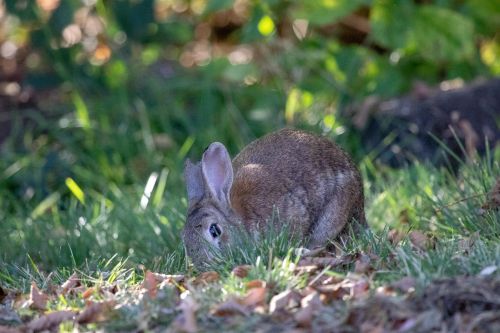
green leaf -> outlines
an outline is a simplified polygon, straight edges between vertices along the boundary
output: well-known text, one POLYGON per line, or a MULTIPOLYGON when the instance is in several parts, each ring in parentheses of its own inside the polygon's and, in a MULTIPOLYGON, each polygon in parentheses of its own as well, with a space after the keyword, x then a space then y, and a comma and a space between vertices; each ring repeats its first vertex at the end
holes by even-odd
POLYGON ((464 5, 464 9, 463 13, 474 20, 476 25, 476 30, 480 33, 486 35, 494 35, 498 30, 500 26, 500 1, 484 0, 468 0, 464 5))
POLYGON ((433 5, 425 5, 417 6, 408 1, 376 1, 371 13, 372 37, 377 43, 394 50, 401 50, 408 54, 417 54, 431 61, 439 62, 444 61, 455 62, 471 58, 474 53, 474 25, 469 19, 454 11, 433 5))
POLYGON ((423 57, 433 61, 449 61, 454 62, 472 58, 475 52, 474 37, 474 27, 472 22, 467 18, 453 11, 435 6, 429 5, 421 6, 417 11, 412 32, 415 44, 418 48, 418 51, 423 57))
POLYGON ((413 2, 405 1, 380 0, 375 2, 371 10, 370 20, 372 29, 371 37, 378 43, 386 47, 393 49, 403 48, 407 44, 409 32, 410 32, 414 13, 416 9, 413 2))

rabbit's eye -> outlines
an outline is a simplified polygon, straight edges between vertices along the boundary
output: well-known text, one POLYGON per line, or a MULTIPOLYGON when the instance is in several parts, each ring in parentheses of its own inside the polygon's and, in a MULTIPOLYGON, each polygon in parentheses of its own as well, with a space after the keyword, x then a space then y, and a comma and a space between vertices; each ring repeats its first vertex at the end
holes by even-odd
POLYGON ((210 225, 209 230, 210 233, 213 238, 216 238, 220 236, 222 232, 218 225, 214 223, 210 225))

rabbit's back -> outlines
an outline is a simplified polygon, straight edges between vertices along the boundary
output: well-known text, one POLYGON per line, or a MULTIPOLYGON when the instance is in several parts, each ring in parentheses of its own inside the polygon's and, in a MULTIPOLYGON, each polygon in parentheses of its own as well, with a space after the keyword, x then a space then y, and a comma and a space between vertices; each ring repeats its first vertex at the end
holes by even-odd
POLYGON ((241 218, 247 228, 252 231, 261 231, 274 212, 280 215, 278 221, 286 221, 290 223, 293 230, 303 235, 309 235, 323 217, 327 206, 334 196, 340 193, 350 201, 346 209, 340 206, 335 214, 345 215, 342 220, 346 221, 353 217, 364 223, 364 211, 362 183, 359 172, 348 155, 340 148, 326 138, 296 130, 285 129, 266 136, 253 142, 246 147, 233 159, 234 179, 230 194, 232 206, 241 218))

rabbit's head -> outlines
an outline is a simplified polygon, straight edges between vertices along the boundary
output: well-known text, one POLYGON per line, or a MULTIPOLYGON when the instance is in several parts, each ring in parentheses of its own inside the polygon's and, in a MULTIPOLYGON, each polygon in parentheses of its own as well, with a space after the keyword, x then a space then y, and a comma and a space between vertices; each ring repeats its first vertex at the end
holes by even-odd
POLYGON ((198 269, 203 269, 211 259, 214 250, 222 250, 230 241, 230 229, 237 224, 237 219, 230 205, 230 191, 233 180, 233 170, 230 157, 223 144, 216 142, 210 145, 203 154, 202 159, 199 163, 194 164, 187 160, 185 166, 184 175, 187 187, 188 205, 187 217, 182 236, 185 247, 188 255, 198 269))

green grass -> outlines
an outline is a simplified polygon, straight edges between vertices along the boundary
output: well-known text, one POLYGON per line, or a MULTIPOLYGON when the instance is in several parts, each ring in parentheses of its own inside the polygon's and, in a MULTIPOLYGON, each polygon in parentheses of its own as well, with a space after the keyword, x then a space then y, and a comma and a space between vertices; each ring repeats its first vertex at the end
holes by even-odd
MULTIPOLYGON (((190 279, 199 273, 186 260, 180 237, 186 209, 185 190, 181 178, 182 162, 187 154, 198 151, 202 144, 187 140, 181 149, 182 154, 171 151, 163 155, 157 147, 148 153, 141 152, 145 135, 120 134, 99 146, 94 132, 86 133, 79 128, 73 137, 66 129, 56 128, 37 137, 26 132, 22 149, 7 145, 0 167, 0 284, 1 288, 28 291, 33 280, 43 291, 59 285, 76 271, 85 285, 104 290, 119 289, 113 297, 119 306, 104 323, 87 325, 84 330, 128 331, 139 328, 152 329, 171 325, 178 314, 178 290, 172 285, 163 287, 155 300, 145 297, 139 293, 145 270, 168 274, 181 273, 190 279), (118 154, 109 148, 116 144, 118 154)), ((372 229, 353 236, 350 242, 338 245, 338 254, 356 256, 368 254, 373 271, 370 276, 371 291, 407 276, 414 277, 418 292, 435 279, 465 275, 475 276, 486 267, 500 264, 500 211, 480 209, 500 173, 500 148, 476 161, 456 162, 454 169, 416 162, 405 168, 397 170, 373 163, 369 156, 359 163, 364 177, 367 219, 372 229), (388 234, 393 228, 406 235, 417 230, 425 234, 433 246, 419 251, 406 236, 397 244, 392 243, 388 234)), ((247 292, 246 282, 263 279, 269 287, 267 303, 273 295, 288 289, 304 290, 311 276, 294 272, 299 259, 295 250, 303 243, 284 228, 277 231, 271 230, 257 240, 243 234, 238 240, 239 246, 215 254, 215 260, 209 268, 218 272, 220 277, 216 283, 194 287, 191 293, 199 307, 197 321, 204 331, 217 331, 223 326, 232 331, 249 331, 264 324, 262 315, 253 312, 239 325, 210 315, 215 305, 247 292), (231 272, 234 267, 243 264, 251 265, 247 277, 237 278, 231 272)), ((85 300, 78 294, 60 296, 48 302, 48 310, 84 308, 85 300)), ((350 277, 356 266, 353 261, 338 267, 328 267, 318 273, 325 276, 350 277)), ((350 302, 332 304, 337 314, 346 313, 350 302)), ((62 324, 60 331, 72 331, 72 324, 62 324)), ((105 294, 95 294, 93 300, 106 300, 105 294)), ((32 316, 30 310, 20 309, 19 315, 32 316)))
MULTIPOLYGON (((23 196, 9 190, 8 179, 23 172, 22 168, 8 178, 4 176, 1 191, 0 211, 3 230, 0 243, 1 279, 3 284, 27 287, 29 279, 40 279, 51 271, 64 276, 76 268, 88 273, 110 270, 110 259, 127 262, 127 267, 136 269, 140 264, 151 270, 171 273, 192 271, 187 265, 179 235, 183 225, 186 206, 183 187, 171 187, 165 177, 158 177, 147 207, 141 208, 141 198, 144 193, 145 182, 118 185, 110 180, 108 193, 102 193, 86 184, 80 185, 85 197, 84 204, 67 188, 49 194, 39 202, 18 200, 23 196)), ((446 169, 418 163, 399 171, 375 166, 365 161, 361 166, 365 175, 367 215, 372 231, 362 235, 355 235, 353 242, 342 245, 345 252, 374 252, 386 269, 380 276, 393 277, 411 275, 423 280, 450 275, 477 273, 482 267, 499 263, 500 222, 498 210, 480 210, 500 170, 497 159, 489 157, 470 164, 462 164, 456 175, 446 169), (387 231, 394 228, 406 232, 422 230, 431 238, 437 239, 435 247, 424 253, 414 252, 405 239, 399 247, 388 242, 387 231), (459 245, 469 238, 475 238, 470 249, 461 249, 459 245)), ((275 261, 285 258, 292 261, 297 260, 289 250, 300 245, 300 240, 293 239, 284 230, 279 234, 269 233, 258 241, 243 237, 239 247, 219 254, 212 268, 220 272, 228 272, 237 264, 251 264, 268 268, 281 265, 275 261)))

